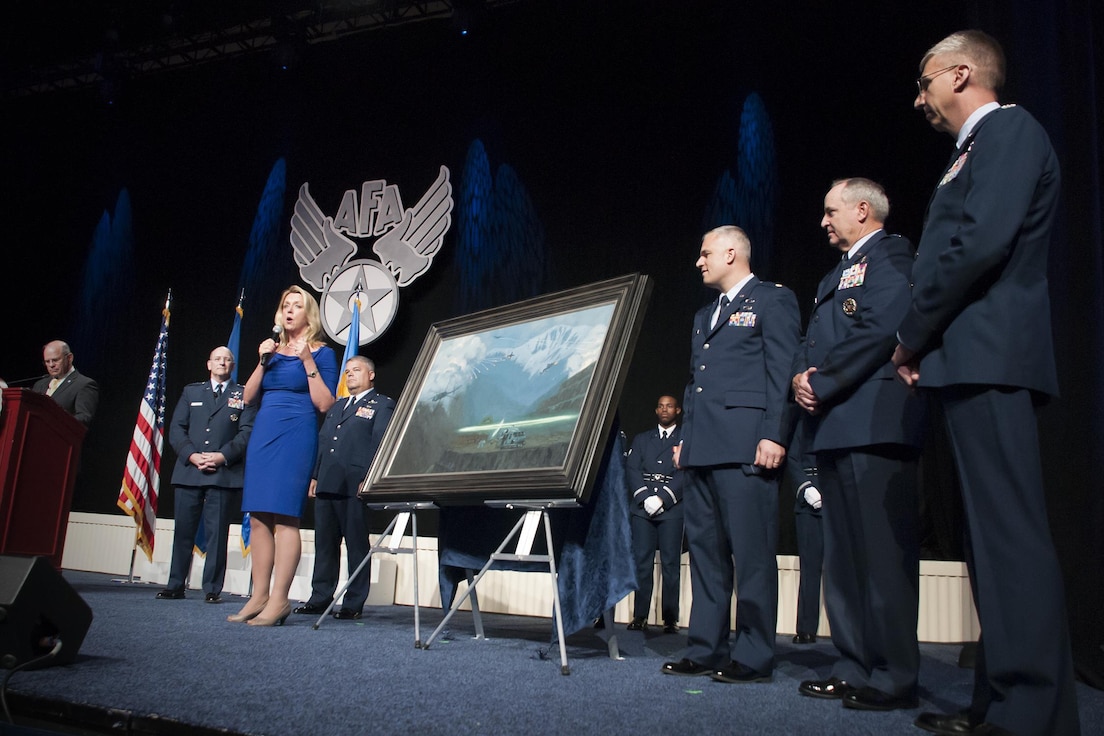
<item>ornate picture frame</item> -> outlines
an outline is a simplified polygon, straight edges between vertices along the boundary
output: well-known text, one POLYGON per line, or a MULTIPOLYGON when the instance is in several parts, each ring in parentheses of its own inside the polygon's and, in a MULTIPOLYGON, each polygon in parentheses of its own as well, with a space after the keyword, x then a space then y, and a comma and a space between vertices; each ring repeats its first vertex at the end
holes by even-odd
POLYGON ((652 286, 647 275, 631 274, 436 323, 430 327, 359 496, 369 503, 432 502, 442 505, 466 505, 495 501, 572 500, 585 504, 594 485, 652 286))

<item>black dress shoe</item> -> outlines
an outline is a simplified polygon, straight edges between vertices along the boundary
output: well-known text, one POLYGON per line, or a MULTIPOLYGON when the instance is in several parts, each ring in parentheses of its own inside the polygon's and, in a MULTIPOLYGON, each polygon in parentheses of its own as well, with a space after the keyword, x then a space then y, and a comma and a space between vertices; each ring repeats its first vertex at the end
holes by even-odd
POLYGON ((211 604, 217 604, 222 602, 220 594, 216 593, 207 593, 205 596, 205 602, 211 604))
POLYGON ((632 631, 648 631, 648 626, 645 618, 633 618, 631 622, 626 627, 627 630, 632 631))
POLYGON ((185 594, 183 590, 164 589, 156 594, 156 599, 169 600, 178 600, 185 599, 185 594))
POLYGON ((665 674, 683 676, 697 676, 710 675, 714 672, 714 668, 696 663, 686 658, 684 658, 676 662, 668 662, 663 664, 661 670, 665 674))
POLYGON ((676 622, 665 622, 663 629, 663 634, 675 634, 679 633, 679 628, 676 622))
POLYGON ((308 602, 308 603, 294 608, 292 612, 296 614, 316 615, 320 615, 325 612, 328 605, 320 606, 315 605, 308 602))
POLYGON ((855 709, 873 711, 888 711, 900 709, 910 709, 918 707, 918 700, 916 696, 894 696, 870 687, 863 687, 849 691, 843 698, 844 707, 855 709))
POLYGON ((762 673, 736 661, 732 661, 721 670, 716 670, 711 673, 711 678, 715 681, 733 684, 756 683, 767 683, 773 680, 773 673, 762 673))
POLYGON ((361 618, 363 613, 346 608, 342 608, 332 614, 334 619, 343 620, 357 620, 361 618))
POLYGON ((928 732, 950 736, 974 734, 975 728, 966 712, 962 712, 951 714, 946 714, 930 712, 924 712, 919 715, 914 722, 915 726, 928 732))
POLYGON ((825 680, 810 680, 801 682, 799 686, 799 693, 803 695, 816 698, 838 700, 854 689, 846 682, 835 677, 831 677, 825 680))
POLYGON ((814 634, 798 633, 793 637, 792 642, 795 644, 803 645, 816 643, 816 637, 814 634))

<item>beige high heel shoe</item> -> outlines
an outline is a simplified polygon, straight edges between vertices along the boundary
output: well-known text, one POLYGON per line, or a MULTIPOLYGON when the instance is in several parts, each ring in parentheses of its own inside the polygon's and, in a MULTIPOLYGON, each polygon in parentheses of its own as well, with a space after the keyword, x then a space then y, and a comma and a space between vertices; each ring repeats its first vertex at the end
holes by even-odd
POLYGON ((251 626, 262 626, 266 627, 277 626, 282 626, 291 613, 292 608, 289 601, 275 618, 269 618, 254 617, 246 623, 251 626))
POLYGON ((259 606, 256 610, 251 612, 247 610, 252 600, 244 606, 238 613, 227 616, 227 621, 236 623, 241 622, 248 622, 255 618, 263 611, 267 601, 259 606))

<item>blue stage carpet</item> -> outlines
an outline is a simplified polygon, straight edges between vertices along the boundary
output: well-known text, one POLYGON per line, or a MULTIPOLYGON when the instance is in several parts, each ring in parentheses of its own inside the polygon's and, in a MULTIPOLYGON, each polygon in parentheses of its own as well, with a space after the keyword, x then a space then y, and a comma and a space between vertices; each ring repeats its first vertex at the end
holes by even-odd
MULTIPOLYGON (((156 586, 116 582, 104 575, 66 571, 65 577, 93 610, 95 619, 74 663, 13 674, 6 696, 17 723, 0 729, 9 734, 74 733, 186 734, 633 734, 921 734, 911 723, 920 710, 883 713, 859 712, 797 694, 800 680, 826 676, 835 651, 827 640, 802 648, 779 636, 777 668, 773 684, 725 685, 703 678, 676 678, 659 673, 663 661, 681 656, 685 636, 617 631, 624 660, 610 660, 599 631, 585 630, 567 639, 570 676, 560 674, 558 647, 550 644, 551 622, 546 619, 484 614, 486 641, 473 640, 472 615, 461 611, 450 622, 451 640, 435 640, 429 650, 415 649, 412 607, 368 608, 361 622, 328 621, 313 631, 314 617, 292 616, 283 628, 263 629, 225 622, 244 600, 230 595, 222 605, 206 605, 195 591, 184 601, 155 601, 156 586)), ((973 672, 957 668, 958 645, 923 645, 921 710, 953 711, 968 702, 973 672)), ((1078 684, 1083 733, 1104 734, 1104 692, 1078 684)), ((438 609, 422 610, 422 639, 427 638, 444 614, 438 609)))

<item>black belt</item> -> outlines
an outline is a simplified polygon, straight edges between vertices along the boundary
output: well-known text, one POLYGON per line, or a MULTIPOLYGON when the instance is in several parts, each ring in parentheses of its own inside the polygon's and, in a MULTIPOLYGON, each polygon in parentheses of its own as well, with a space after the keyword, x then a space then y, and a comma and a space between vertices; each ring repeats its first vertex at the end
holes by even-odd
POLYGON ((655 473, 642 473, 643 480, 655 482, 671 482, 672 477, 668 475, 655 473))

